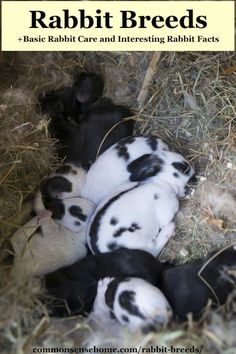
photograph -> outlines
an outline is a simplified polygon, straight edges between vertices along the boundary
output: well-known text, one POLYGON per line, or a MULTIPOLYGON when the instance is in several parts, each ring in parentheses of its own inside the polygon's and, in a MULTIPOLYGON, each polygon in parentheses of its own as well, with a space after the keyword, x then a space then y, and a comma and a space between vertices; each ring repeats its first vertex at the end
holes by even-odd
MULTIPOLYGON (((236 354, 236 60, 235 51, 188 51, 188 45, 195 37, 185 36, 186 51, 144 50, 140 42, 140 50, 113 51, 107 41, 107 51, 79 50, 74 51, 60 50, 50 51, 30 50, 31 42, 27 43, 27 51, 1 50, 0 55, 0 314, 0 345, 2 354, 63 353, 177 353, 236 354)), ((162 36, 154 37, 145 40, 155 42, 160 50, 162 36)), ((141 1, 145 10, 149 1, 141 1)), ((67 42, 73 42, 73 34, 67 42)))

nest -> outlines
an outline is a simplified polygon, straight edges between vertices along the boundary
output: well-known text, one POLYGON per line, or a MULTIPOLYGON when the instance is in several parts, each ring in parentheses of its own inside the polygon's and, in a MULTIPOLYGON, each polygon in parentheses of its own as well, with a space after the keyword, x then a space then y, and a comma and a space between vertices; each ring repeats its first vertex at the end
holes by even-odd
MULTIPOLYGON (((176 219, 177 225, 176 234, 162 253, 161 258, 183 262, 203 256, 209 252, 236 241, 236 111, 236 62, 234 53, 163 53, 156 61, 155 67, 150 67, 154 54, 147 52, 108 52, 68 53, 2 53, 0 60, 1 81, 0 86, 1 99, 0 108, 0 146, 1 162, 0 189, 1 193, 0 208, 1 237, 0 241, 1 253, 5 255, 6 245, 15 229, 24 223, 29 217, 32 206, 31 199, 37 189, 40 180, 58 165, 52 140, 47 131, 49 118, 41 113, 38 101, 39 96, 48 91, 66 87, 72 84, 75 75, 79 70, 94 71, 104 76, 106 84, 105 93, 116 102, 128 105, 135 111, 137 120, 136 131, 160 137, 191 160, 197 171, 198 184, 193 187, 189 196, 182 201, 181 209, 176 219), (146 76, 148 86, 142 86, 146 76)), ((236 327, 235 316, 236 311, 233 296, 223 310, 215 311, 207 310, 200 322, 193 322, 190 317, 187 324, 171 324, 157 333, 143 336, 139 333, 131 336, 125 329, 98 329, 85 318, 52 319, 39 299, 44 292, 44 285, 42 279, 31 279, 19 287, 9 276, 9 265, 1 265, 1 275, 0 325, 1 329, 0 345, 3 353, 31 353, 33 347, 42 346, 46 347, 69 348, 83 346, 111 347, 116 346, 138 348, 152 345, 165 346, 202 348, 209 353, 230 353, 230 349, 236 345, 235 336, 236 327)))

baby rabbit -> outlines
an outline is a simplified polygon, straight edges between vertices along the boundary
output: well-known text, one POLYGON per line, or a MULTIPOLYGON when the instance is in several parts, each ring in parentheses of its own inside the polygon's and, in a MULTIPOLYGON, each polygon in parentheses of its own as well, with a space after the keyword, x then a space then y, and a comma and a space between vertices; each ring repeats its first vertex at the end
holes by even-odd
POLYGON ((160 272, 162 268, 161 264, 151 255, 143 251, 137 250, 120 249, 112 252, 89 256, 65 268, 59 269, 53 273, 45 275, 45 282, 48 293, 54 296, 58 300, 51 305, 52 313, 56 316, 64 316, 88 313, 92 310, 93 304, 96 296, 98 283, 100 279, 107 277, 116 277, 120 276, 127 277, 138 277, 144 279, 151 284, 155 285, 158 281, 160 272), (58 302, 61 298, 61 303, 58 302))
POLYGON ((41 275, 49 273, 59 268, 72 264, 78 260, 85 257, 87 253, 86 242, 86 232, 87 220, 92 214, 94 207, 91 202, 81 198, 69 198, 62 201, 58 201, 58 204, 53 205, 53 213, 46 211, 42 203, 41 196, 38 192, 35 202, 35 211, 37 215, 15 232, 11 239, 12 246, 15 254, 13 268, 13 273, 20 278, 30 275, 41 275))
POLYGON ((121 105, 114 104, 109 98, 100 98, 97 102, 93 104, 90 110, 79 124, 77 128, 73 127, 68 134, 68 149, 66 161, 69 161, 81 166, 87 170, 95 160, 98 153, 100 154, 121 139, 133 134, 134 120, 129 120, 125 121, 124 119, 132 116, 133 114, 129 109, 121 105), (106 137, 106 140, 102 140, 106 137))
POLYGON ((160 281, 158 285, 160 289, 165 295, 171 306, 175 317, 180 320, 186 320, 189 313, 192 313, 193 319, 198 321, 209 299, 213 302, 213 306, 216 307, 225 304, 228 296, 232 291, 236 289, 236 246, 232 246, 215 256, 215 258, 213 253, 202 259, 193 262, 180 265, 167 267, 161 274, 160 281), (201 272, 201 277, 197 274, 200 270, 208 261, 212 257, 212 259, 201 272))
POLYGON ((142 181, 149 180, 158 181, 159 178, 169 180, 178 195, 182 197, 185 193, 185 186, 194 173, 193 169, 185 159, 179 154, 169 151, 167 145, 160 139, 153 137, 140 136, 138 137, 130 137, 123 139, 118 143, 114 145, 100 155, 96 161, 94 162, 86 175, 82 167, 80 172, 77 177, 70 173, 56 174, 55 179, 53 175, 46 179, 42 191, 44 198, 54 198, 56 194, 62 199, 70 196, 81 196, 90 200, 97 205, 111 194, 118 187, 130 181, 142 181), (56 183, 60 174, 60 183, 56 183))
POLYGON ((95 299, 93 311, 95 315, 99 313, 102 322, 104 319, 114 318, 123 325, 127 326, 130 331, 142 330, 146 332, 156 329, 157 324, 162 325, 167 323, 171 314, 171 309, 169 304, 165 297, 160 290, 143 279, 137 278, 125 278, 120 277, 116 278, 106 278, 99 281, 96 299, 95 299))
POLYGON ((103 79, 97 74, 89 72, 81 72, 77 77, 72 87, 66 88, 60 91, 49 92, 45 94, 45 96, 40 99, 41 110, 45 113, 49 114, 52 120, 50 124, 50 132, 52 137, 60 139, 60 134, 64 135, 61 129, 72 121, 75 123, 80 121, 90 109, 92 104, 97 101, 97 99, 103 95, 104 85, 103 79))
POLYGON ((50 209, 50 205, 54 199, 63 199, 67 198, 80 196, 86 177, 86 171, 82 168, 72 164, 67 163, 61 166, 53 173, 48 177, 43 180, 40 185, 40 189, 43 203, 46 209, 50 209))
POLYGON ((185 161, 181 155, 173 152, 160 150, 158 156, 154 154, 136 160, 130 163, 127 170, 130 174, 130 180, 137 181, 147 177, 144 183, 130 183, 122 186, 101 203, 97 207, 95 212, 90 221, 87 234, 88 243, 93 253, 108 252, 121 247, 142 249, 154 255, 158 255, 173 234, 175 227, 173 219, 179 208, 179 202, 178 197, 182 197, 185 192, 185 188, 187 183, 194 173, 193 168, 185 161))
POLYGON ((99 205, 91 219, 88 229, 87 237, 89 246, 93 253, 98 253, 110 251, 121 248, 134 248, 143 250, 157 256, 174 233, 175 225, 172 221, 179 207, 178 199, 174 191, 168 184, 162 183, 156 183, 134 184, 132 182, 130 188, 125 187, 120 193, 106 200, 99 205))
POLYGON ((132 112, 127 108, 123 106, 114 104, 109 98, 101 98, 103 93, 104 83, 102 79, 96 74, 92 73, 82 73, 77 79, 72 87, 66 89, 60 93, 48 93, 41 101, 41 109, 51 117, 51 121, 49 127, 50 136, 57 139, 57 152, 59 157, 67 162, 72 162, 80 165, 87 170, 96 157, 100 146, 103 140, 112 127, 118 123, 123 123, 117 125, 108 135, 101 147, 100 153, 124 137, 132 135, 134 122, 130 120, 125 122, 124 118, 132 116, 132 112))
POLYGON ((159 155, 162 151, 168 150, 168 146, 161 140, 155 137, 137 136, 139 137, 131 136, 123 139, 111 147, 102 154, 99 157, 91 167, 88 172, 86 180, 82 190, 81 195, 97 204, 109 196, 111 192, 113 192, 115 188, 130 181, 145 180, 151 175, 155 175, 157 176, 160 171, 156 163, 153 169, 153 161, 149 161, 153 153, 158 159, 159 155), (135 179, 135 175, 139 167, 142 172, 142 176, 139 176, 139 179, 135 179))

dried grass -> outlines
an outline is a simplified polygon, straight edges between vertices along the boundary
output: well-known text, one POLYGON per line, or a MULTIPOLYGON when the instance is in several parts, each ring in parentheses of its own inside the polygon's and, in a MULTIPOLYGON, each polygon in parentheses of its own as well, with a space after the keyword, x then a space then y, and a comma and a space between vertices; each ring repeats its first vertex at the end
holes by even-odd
MULTIPOLYGON (((0 62, 1 81, 0 86, 1 99, 0 106, 0 164, 1 168, 0 183, 1 197, 0 201, 1 249, 14 229, 30 216, 30 202, 23 202, 34 193, 41 178, 57 166, 52 142, 47 132, 47 117, 39 113, 38 96, 49 90, 61 88, 71 84, 75 73, 79 70, 94 70, 102 75, 106 81, 106 94, 119 103, 126 103, 137 112, 137 131, 152 134, 161 137, 191 160, 197 169, 198 183, 192 190, 192 195, 182 201, 181 210, 176 218, 177 224, 176 234, 161 256, 166 259, 175 259, 180 262, 194 259, 236 240, 236 219, 235 215, 236 175, 236 73, 233 69, 236 64, 235 53, 162 53, 154 80, 150 83, 147 99, 139 110, 137 99, 153 53, 106 52, 85 53, 1 53, 0 62)), ((230 301, 223 313, 209 311, 199 323, 192 322, 191 317, 186 325, 171 324, 158 333, 144 336, 137 334, 131 336, 126 330, 115 330, 116 336, 107 329, 102 332, 91 326, 87 319, 69 319, 59 320, 51 319, 39 300, 43 290, 42 279, 32 279, 20 286, 15 284, 9 275, 9 267, 1 266, 1 283, 0 318, 1 335, 0 342, 2 353, 31 353, 34 346, 57 347, 70 347, 84 345, 135 347, 152 345, 199 347, 204 346, 203 352, 229 354, 235 345, 235 302, 230 301)))

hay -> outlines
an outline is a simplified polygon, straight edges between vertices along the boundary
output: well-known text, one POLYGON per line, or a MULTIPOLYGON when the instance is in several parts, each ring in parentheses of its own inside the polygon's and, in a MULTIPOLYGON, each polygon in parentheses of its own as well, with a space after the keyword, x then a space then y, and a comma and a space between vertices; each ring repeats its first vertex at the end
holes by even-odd
MULTIPOLYGON (((68 53, 1 53, 0 62, 1 81, 0 86, 1 99, 0 106, 0 140, 1 172, 0 181, 1 197, 0 201, 1 243, 2 250, 14 229, 28 219, 31 208, 30 196, 34 193, 41 179, 57 166, 53 144, 47 132, 48 117, 41 114, 38 103, 38 97, 47 91, 65 87, 72 84, 75 74, 80 70, 95 71, 103 76, 106 82, 106 94, 119 103, 127 104, 136 111, 137 118, 137 131, 152 134, 162 138, 190 159, 197 169, 198 183, 193 188, 191 194, 182 201, 181 210, 176 218, 177 224, 176 234, 162 254, 162 258, 183 262, 205 255, 210 251, 224 246, 236 240, 236 219, 235 215, 236 195, 236 120, 236 73, 233 69, 236 64, 235 53, 163 53, 158 64, 157 72, 153 81, 149 86, 148 96, 139 110, 137 100, 153 53, 106 52, 68 53)), ((156 334, 142 336, 138 333, 132 336, 123 329, 102 331, 96 328, 86 319, 69 319, 59 320, 51 319, 40 301, 40 296, 44 293, 42 279, 32 279, 19 287, 9 276, 9 267, 5 265, 0 268, 1 275, 0 325, 1 329, 0 345, 3 353, 31 353, 34 346, 55 347, 72 347, 88 345, 135 347, 153 345, 198 347, 204 346, 203 352, 214 353, 230 353, 231 348, 235 345, 235 301, 229 301, 225 311, 208 311, 199 323, 192 322, 191 317, 186 325, 171 324, 156 334)))

